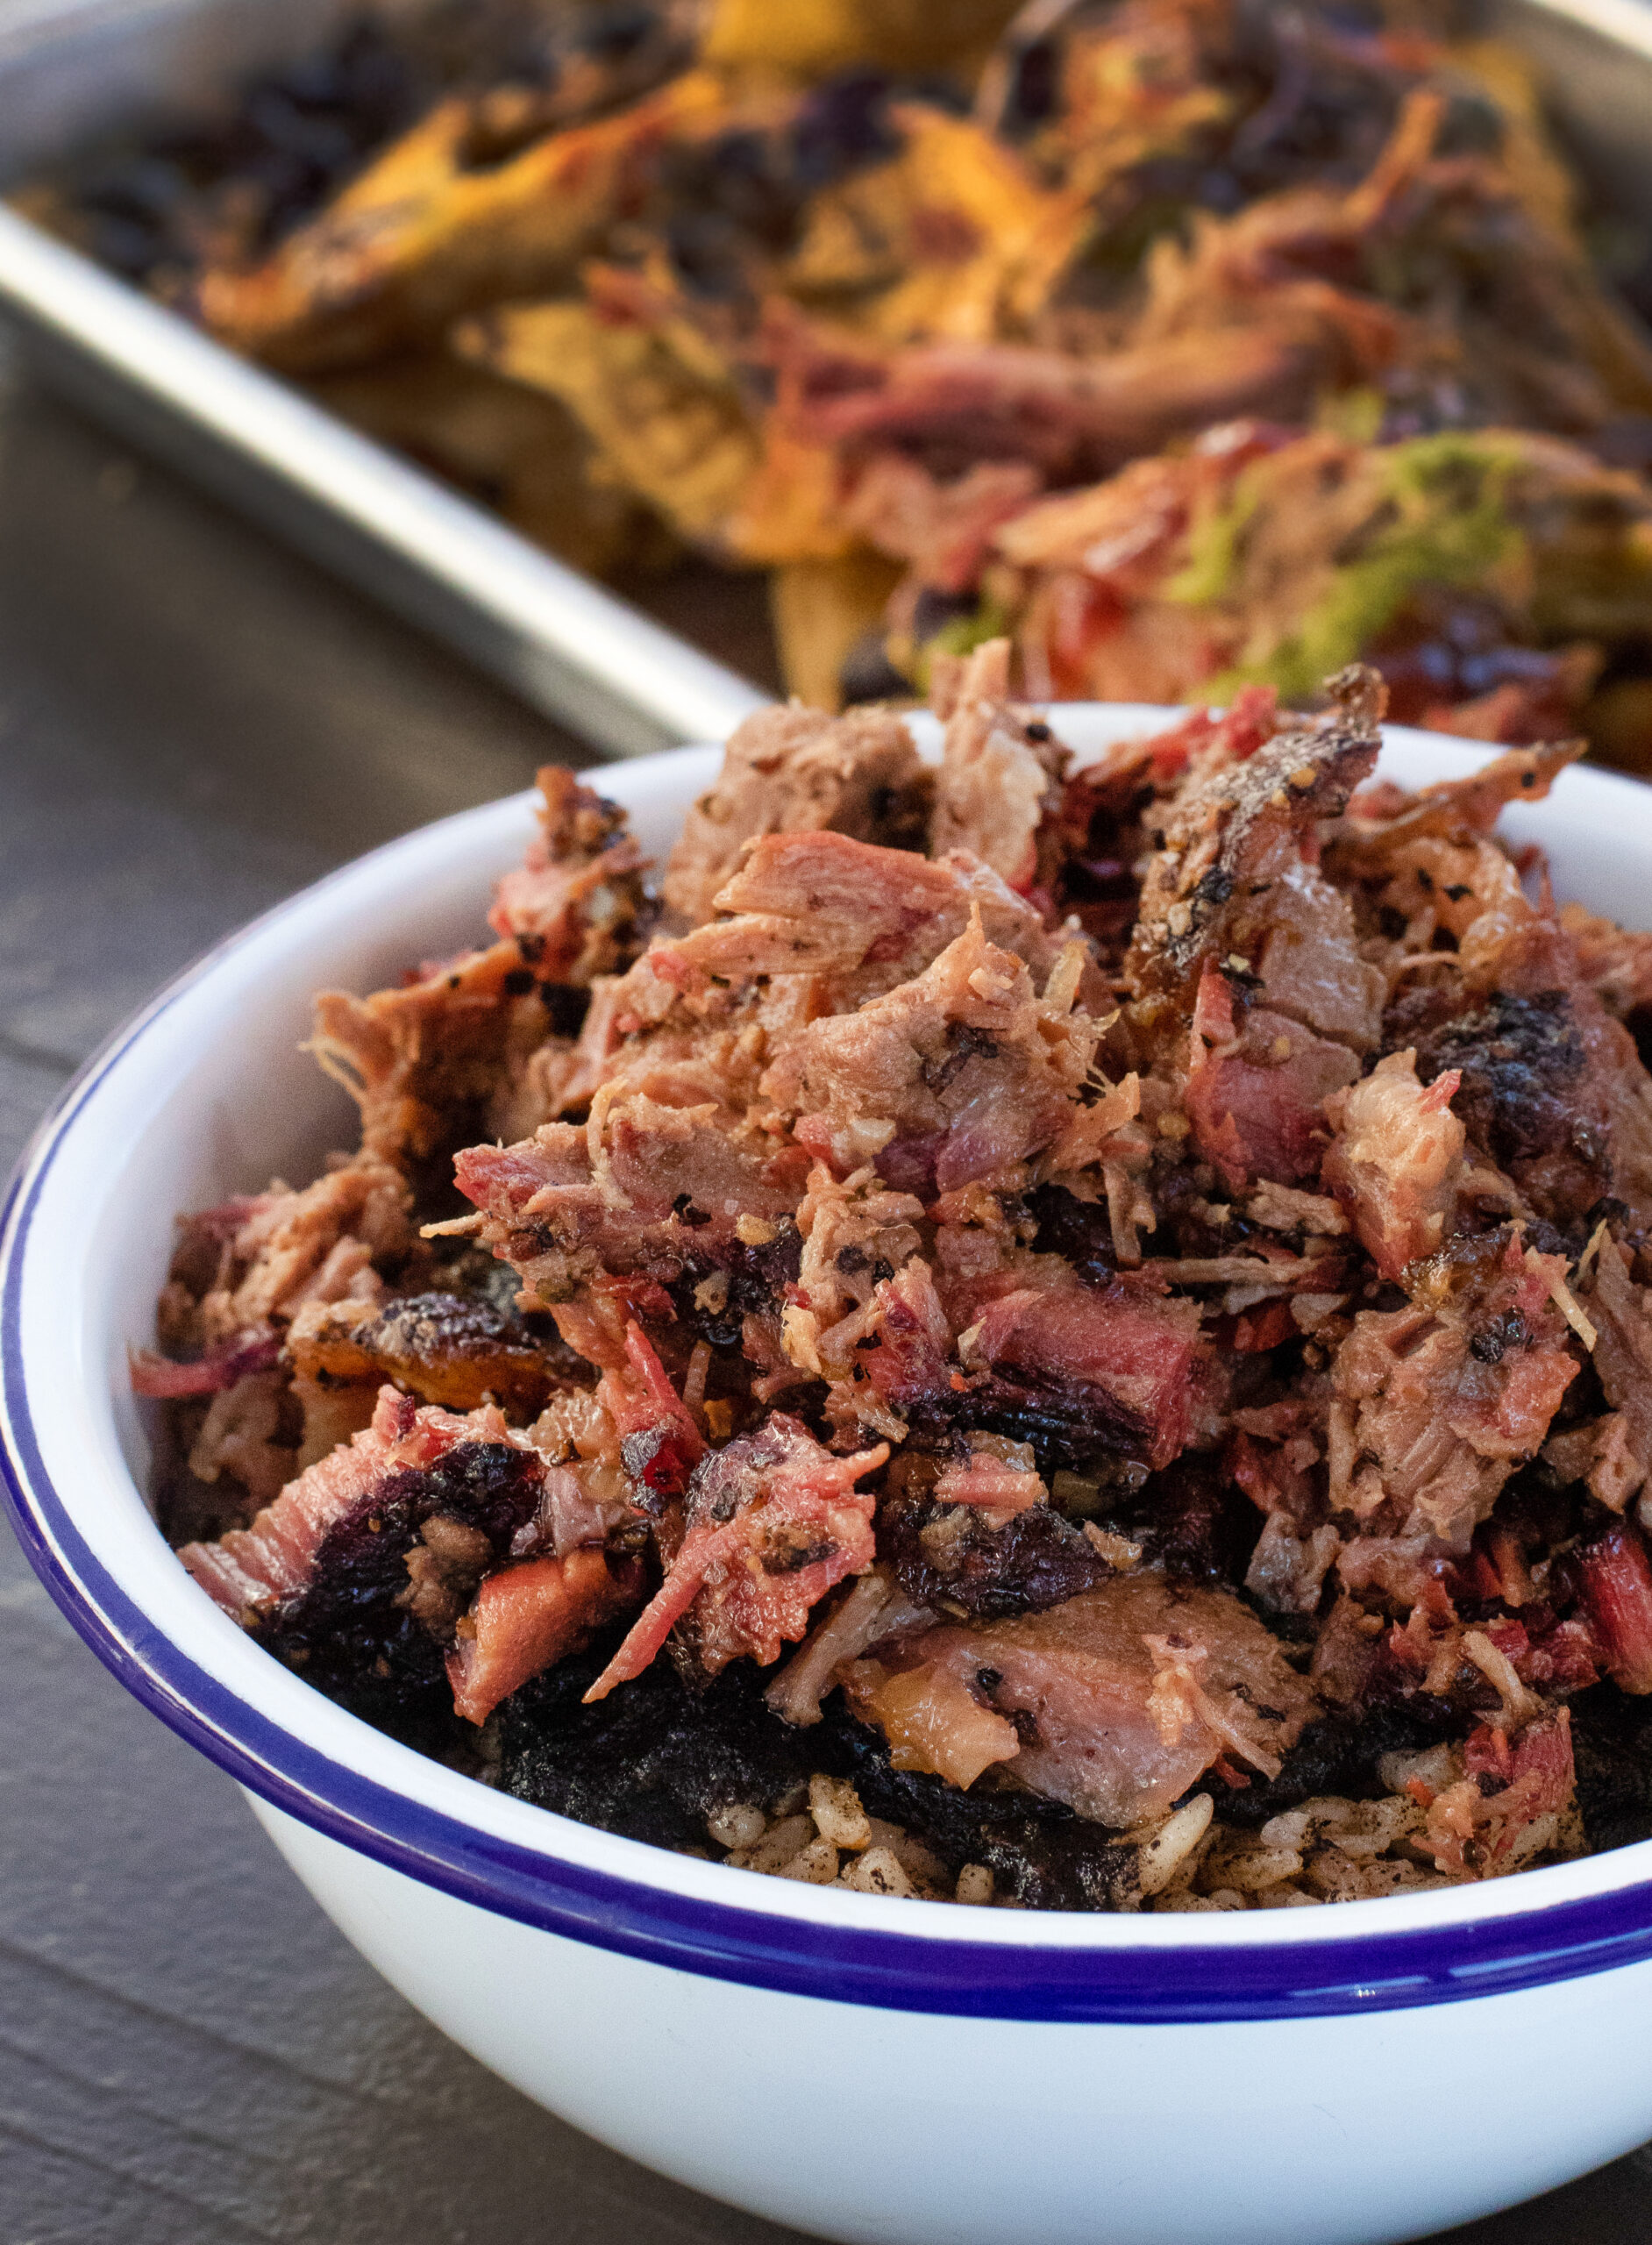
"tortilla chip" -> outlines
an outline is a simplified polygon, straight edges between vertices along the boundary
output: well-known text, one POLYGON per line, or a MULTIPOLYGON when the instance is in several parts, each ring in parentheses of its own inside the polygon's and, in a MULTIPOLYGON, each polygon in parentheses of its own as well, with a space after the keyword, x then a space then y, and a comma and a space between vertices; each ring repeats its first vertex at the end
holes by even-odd
POLYGON ((570 302, 509 307, 461 325, 454 341, 462 355, 561 401, 600 450, 605 467, 622 485, 653 507, 689 542, 716 544, 758 465, 758 441, 734 381, 700 339, 666 321, 656 325, 600 316, 584 303, 570 302))
POLYGON ((804 303, 822 305, 858 331, 894 344, 922 339, 984 341, 1027 331, 1091 231, 1087 199, 1041 186, 1017 154, 972 122, 914 102, 893 111, 905 144, 896 157, 815 196, 804 236, 780 276, 786 292, 804 303))
POLYGON ((451 320, 489 301, 541 296, 568 282, 603 229, 637 203, 654 174, 662 151, 675 134, 723 115, 728 100, 720 78, 694 70, 616 116, 546 136, 502 162, 472 165, 468 155, 476 104, 467 98, 445 101, 377 160, 320 215, 249 272, 210 268, 201 276, 196 308, 204 324, 232 347, 292 374, 328 372, 438 339, 451 320))
POLYGON ((887 602, 902 574, 899 566, 865 548, 833 559, 794 561, 776 567, 770 579, 772 615, 787 691, 811 706, 836 713, 843 704, 841 678, 844 659, 868 632, 880 628, 887 602))
POLYGON ((815 77, 859 63, 915 70, 979 59, 1015 14, 1021 0, 717 0, 701 50, 703 61, 716 66, 771 69, 801 77, 815 77))

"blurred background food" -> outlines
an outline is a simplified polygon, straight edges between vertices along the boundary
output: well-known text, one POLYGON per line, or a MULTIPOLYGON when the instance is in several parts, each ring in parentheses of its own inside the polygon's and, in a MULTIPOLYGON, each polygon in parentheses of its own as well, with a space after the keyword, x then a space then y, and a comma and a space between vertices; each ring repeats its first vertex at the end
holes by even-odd
POLYGON ((1544 125, 1541 91, 1520 56, 1421 0, 658 0, 654 5, 445 0, 408 28, 363 17, 322 53, 249 87, 232 113, 87 155, 19 198, 32 213, 367 431, 415 456, 584 569, 622 581, 692 552, 732 572, 764 571, 787 682, 822 705, 923 693, 933 660, 1008 632, 1027 694, 1179 702, 1269 683, 1298 702, 1356 653, 1383 664, 1399 717, 1514 744, 1582 729, 1606 758, 1652 773, 1652 342, 1613 278, 1631 277, 1644 246, 1598 223, 1544 125))

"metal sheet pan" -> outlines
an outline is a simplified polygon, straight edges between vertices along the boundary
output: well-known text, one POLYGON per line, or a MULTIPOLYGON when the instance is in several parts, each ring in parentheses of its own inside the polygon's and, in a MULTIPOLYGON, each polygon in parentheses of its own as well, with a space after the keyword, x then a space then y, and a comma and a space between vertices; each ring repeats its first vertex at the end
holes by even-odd
MULTIPOLYGON (((525 698, 613 755, 721 737, 768 697, 759 688, 559 561, 438 480, 356 432, 8 210, 0 209, 0 308, 12 315, 30 360, 74 399, 139 446, 164 457, 327 566, 466 653, 525 698)), ((313 46, 360 0, 11 0, 0 19, 0 183, 117 126, 209 108, 245 74, 313 46)), ((377 13, 412 13, 420 0, 381 0, 377 13)))
MULTIPOLYGON (((722 736, 766 697, 757 686, 561 563, 437 480, 352 431, 12 213, 0 209, 0 307, 16 322, 31 358, 78 402, 138 445, 160 453, 338 572, 466 653, 523 696, 616 755, 722 736)), ((360 2, 349 0, 11 0, 0 22, 0 185, 79 142, 146 116, 208 106, 249 69, 302 52, 360 2)), ((1556 114, 1594 187, 1631 222, 1652 225, 1652 0, 1485 0, 1485 28, 1520 43, 1544 68, 1556 114)), ((379 13, 408 13, 418 0, 380 0, 379 13)))

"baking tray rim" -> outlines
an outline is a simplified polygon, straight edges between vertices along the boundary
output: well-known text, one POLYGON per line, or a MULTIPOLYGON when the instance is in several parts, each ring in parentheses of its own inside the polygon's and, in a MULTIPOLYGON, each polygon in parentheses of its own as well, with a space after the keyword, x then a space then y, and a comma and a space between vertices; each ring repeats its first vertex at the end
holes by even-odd
MULTIPOLYGON (((358 431, 9 208, 0 203, 0 305, 65 384, 98 411, 125 391, 143 421, 173 429, 165 448, 189 470, 191 438, 218 455, 217 484, 244 484, 233 495, 345 577, 460 649, 532 704, 580 730, 608 752, 625 757, 684 742, 721 738, 771 698, 763 689, 545 550, 431 474, 358 431)), ((1652 0, 1518 0, 1519 12, 1596 37, 1642 65, 1652 65, 1652 0)), ((39 0, 0 36, 0 74, 28 53, 32 25, 40 41, 87 39, 110 14, 110 0, 39 0)), ((146 14, 182 16, 175 0, 160 0, 146 14)))

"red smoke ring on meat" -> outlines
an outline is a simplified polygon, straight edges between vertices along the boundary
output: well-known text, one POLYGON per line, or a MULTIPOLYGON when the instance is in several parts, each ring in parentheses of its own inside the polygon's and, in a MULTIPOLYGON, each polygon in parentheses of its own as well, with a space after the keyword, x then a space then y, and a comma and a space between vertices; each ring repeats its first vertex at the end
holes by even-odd
POLYGON ((409 1584, 405 1562, 426 1520, 447 1513, 488 1535, 495 1567, 508 1557, 512 1538, 533 1517, 542 1490, 543 1462, 536 1453, 509 1443, 459 1443, 431 1465, 399 1467, 374 1483, 328 1530, 317 1549, 309 1582, 261 1614, 252 1633, 267 1650, 359 1713, 367 1714, 363 1698, 413 1702, 417 1717, 440 1732, 450 1727, 452 1706, 441 1643, 398 1600, 409 1584))
POLYGON ((215 1394, 234 1386, 243 1378, 274 1369, 279 1360, 281 1344, 279 1336, 267 1329, 241 1334, 194 1359, 178 1360, 146 1350, 128 1351, 132 1393, 148 1399, 169 1400, 215 1394))

